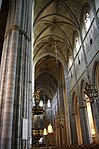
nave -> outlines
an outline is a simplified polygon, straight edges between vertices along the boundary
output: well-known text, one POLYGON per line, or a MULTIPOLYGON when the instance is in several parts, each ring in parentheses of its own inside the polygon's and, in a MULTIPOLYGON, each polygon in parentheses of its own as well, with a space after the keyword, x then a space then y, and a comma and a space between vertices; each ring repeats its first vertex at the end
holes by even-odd
POLYGON ((0 0, 0 149, 85 149, 99 149, 99 0, 0 0))

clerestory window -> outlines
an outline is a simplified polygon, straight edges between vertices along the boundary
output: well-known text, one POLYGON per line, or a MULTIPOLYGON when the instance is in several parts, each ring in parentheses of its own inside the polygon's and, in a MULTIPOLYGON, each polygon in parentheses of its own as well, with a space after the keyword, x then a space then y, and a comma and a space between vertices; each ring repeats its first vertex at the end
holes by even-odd
POLYGON ((51 103, 49 99, 48 99, 47 103, 47 107, 50 108, 51 107, 51 103))
POLYGON ((43 107, 43 103, 42 99, 39 103, 39 106, 42 107, 43 107))
POLYGON ((90 26, 91 20, 90 22, 90 17, 88 12, 86 12, 85 17, 85 27, 87 32, 90 26))

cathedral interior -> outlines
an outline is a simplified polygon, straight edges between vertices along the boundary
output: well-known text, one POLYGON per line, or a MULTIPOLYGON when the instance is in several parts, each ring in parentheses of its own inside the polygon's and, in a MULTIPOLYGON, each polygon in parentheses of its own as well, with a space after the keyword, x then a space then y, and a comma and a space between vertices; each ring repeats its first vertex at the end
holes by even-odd
POLYGON ((85 149, 99 149, 99 0, 6 0, 0 0, 0 149, 85 149))

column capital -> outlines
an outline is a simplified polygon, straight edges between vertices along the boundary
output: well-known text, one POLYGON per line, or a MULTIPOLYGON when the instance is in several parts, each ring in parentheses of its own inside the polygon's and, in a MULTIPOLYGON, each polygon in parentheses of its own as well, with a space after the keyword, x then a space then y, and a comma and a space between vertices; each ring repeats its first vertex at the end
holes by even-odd
POLYGON ((13 30, 15 30, 19 32, 19 33, 25 36, 25 38, 29 40, 30 42, 31 39, 29 34, 26 34, 28 33, 19 26, 17 25, 12 25, 10 28, 9 26, 5 33, 5 39, 9 33, 10 34, 13 30))

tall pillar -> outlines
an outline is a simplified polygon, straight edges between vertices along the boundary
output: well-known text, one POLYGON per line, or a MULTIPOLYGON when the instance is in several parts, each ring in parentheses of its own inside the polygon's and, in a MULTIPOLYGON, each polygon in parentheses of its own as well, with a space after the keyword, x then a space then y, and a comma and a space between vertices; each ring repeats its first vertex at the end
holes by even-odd
MULTIPOLYGON (((33 0, 30 0, 29 3, 29 7, 28 5, 29 9, 29 13, 28 24, 28 35, 30 35, 29 46, 28 48, 29 50, 28 62, 29 66, 29 87, 28 91, 29 95, 28 98, 29 96, 28 103, 29 101, 29 105, 28 108, 29 106, 28 111, 28 129, 29 143, 30 148, 31 146, 32 141, 31 143, 32 137, 31 139, 32 135, 32 130, 31 132, 32 128, 32 69, 33 71, 32 64, 32 27, 33 29, 32 23, 33 19, 32 16, 33 18, 32 13, 33 10, 31 9, 35 9, 33 7, 33 0)), ((27 15, 28 17, 28 14, 27 15)))
POLYGON ((66 99, 66 94, 64 93, 65 91, 65 82, 64 77, 63 68, 61 65, 60 72, 61 72, 60 75, 60 87, 59 85, 60 89, 59 87, 60 93, 59 91, 60 97, 60 112, 62 113, 59 113, 63 115, 61 115, 62 117, 61 116, 63 123, 63 125, 60 125, 60 130, 62 142, 62 145, 63 147, 69 145, 67 142, 68 142, 67 139, 67 133, 68 129, 67 131, 68 128, 66 127, 67 123, 66 125, 67 122, 66 122, 68 115, 67 117, 66 109, 67 111, 66 106, 67 106, 65 101, 66 99))
POLYGON ((1 145, 0 148, 3 149, 10 149, 12 148, 17 149, 21 149, 23 148, 22 141, 22 119, 23 117, 27 119, 28 121, 28 140, 26 140, 26 148, 28 145, 29 137, 31 137, 31 113, 32 106, 31 108, 32 88, 32 61, 31 40, 31 31, 32 9, 32 0, 11 0, 9 6, 9 10, 6 28, 5 37, 3 48, 3 54, 1 64, 2 73, 1 75, 0 98, 1 96, 0 105, 0 129, 0 141, 1 145))
POLYGON ((66 67, 64 71, 65 83, 66 88, 67 102, 66 102, 68 106, 67 112, 66 110, 67 116, 67 121, 66 119, 67 124, 67 128, 68 140, 69 144, 73 143, 72 142, 72 129, 71 129, 73 124, 72 123, 72 108, 71 104, 72 104, 70 92, 69 83, 68 74, 68 70, 66 67))
POLYGON ((6 91, 5 96, 4 111, 2 121, 3 119, 2 130, 1 145, 1 149, 6 148, 10 149, 11 147, 12 131, 13 114, 14 96, 15 84, 16 71, 16 67, 17 53, 18 43, 17 45, 18 39, 18 35, 19 35, 18 31, 14 30, 12 32, 11 44, 9 56, 9 61, 8 65, 9 69, 8 68, 7 76, 6 91))
MULTIPOLYGON (((7 71, 6 67, 7 69, 8 57, 7 57, 9 50, 8 46, 9 42, 9 36, 6 37, 8 38, 5 38, 4 42, 3 51, 1 65, 1 70, 2 74, 1 72, 0 86, 0 126, 2 126, 2 118, 3 106, 3 102, 5 93, 6 79, 6 75, 7 71)), ((1 133, 1 129, 0 131, 1 133)))
POLYGON ((28 144, 30 148, 31 146, 31 145, 32 141, 31 143, 32 137, 32 130, 31 132, 32 128, 32 95, 31 97, 32 93, 32 52, 31 48, 32 50, 31 43, 29 40, 29 50, 30 48, 29 57, 30 58, 28 64, 29 62, 29 83, 28 94, 29 92, 28 97, 28 144), (31 58, 31 62, 30 60, 31 58))
POLYGON ((82 136, 83 140, 83 144, 89 144, 90 142, 89 135, 89 131, 88 133, 89 129, 88 131, 87 119, 86 114, 87 110, 86 112, 86 106, 80 104, 79 108, 80 112, 81 122, 82 136))
MULTIPOLYGON (((6 69, 7 69, 6 84, 6 89, 4 103, 4 109, 2 115, 2 126, 1 143, 1 149, 8 148, 6 149, 10 149, 11 148, 12 134, 13 117, 14 100, 15 83, 16 75, 17 56, 18 49, 18 45, 19 29, 20 22, 21 16, 20 18, 21 10, 21 1, 17 1, 16 6, 16 12, 14 20, 14 25, 10 31, 11 31, 10 36, 10 43, 8 57, 9 55, 8 64, 5 65, 8 65, 6 69)), ((7 33, 6 34, 8 37, 7 33)))
MULTIPOLYGON (((77 129, 78 125, 77 125, 76 118, 78 113, 75 113, 74 109, 75 107, 74 107, 74 103, 75 102, 74 99, 74 98, 72 103, 73 103, 73 113, 72 116, 73 116, 74 124, 76 128, 75 132, 77 137, 77 139, 75 143, 77 143, 77 144, 82 144, 82 138, 81 138, 82 137, 82 133, 79 126, 79 132, 77 133, 77 130, 78 128, 77 129), (81 139, 79 140, 79 138, 81 139), (80 135, 81 134, 81 136, 80 135), (79 136, 78 136, 79 135, 79 136)), ((75 82, 76 82, 76 94, 77 94, 78 103, 80 106, 81 98, 80 98, 80 94, 79 94, 79 87, 78 87, 77 72, 76 72, 75 59, 74 59, 74 53, 73 53, 73 66, 74 66, 75 82)), ((81 117, 79 117, 81 121, 81 117)), ((76 111, 79 112, 79 111, 76 111)), ((76 107, 76 108, 78 108, 76 107)), ((77 106, 77 105, 76 105, 77 106)), ((79 122, 80 122, 80 121, 79 122)), ((81 123, 80 123, 81 124, 81 123)), ((80 126, 80 125, 79 125, 80 126)))

